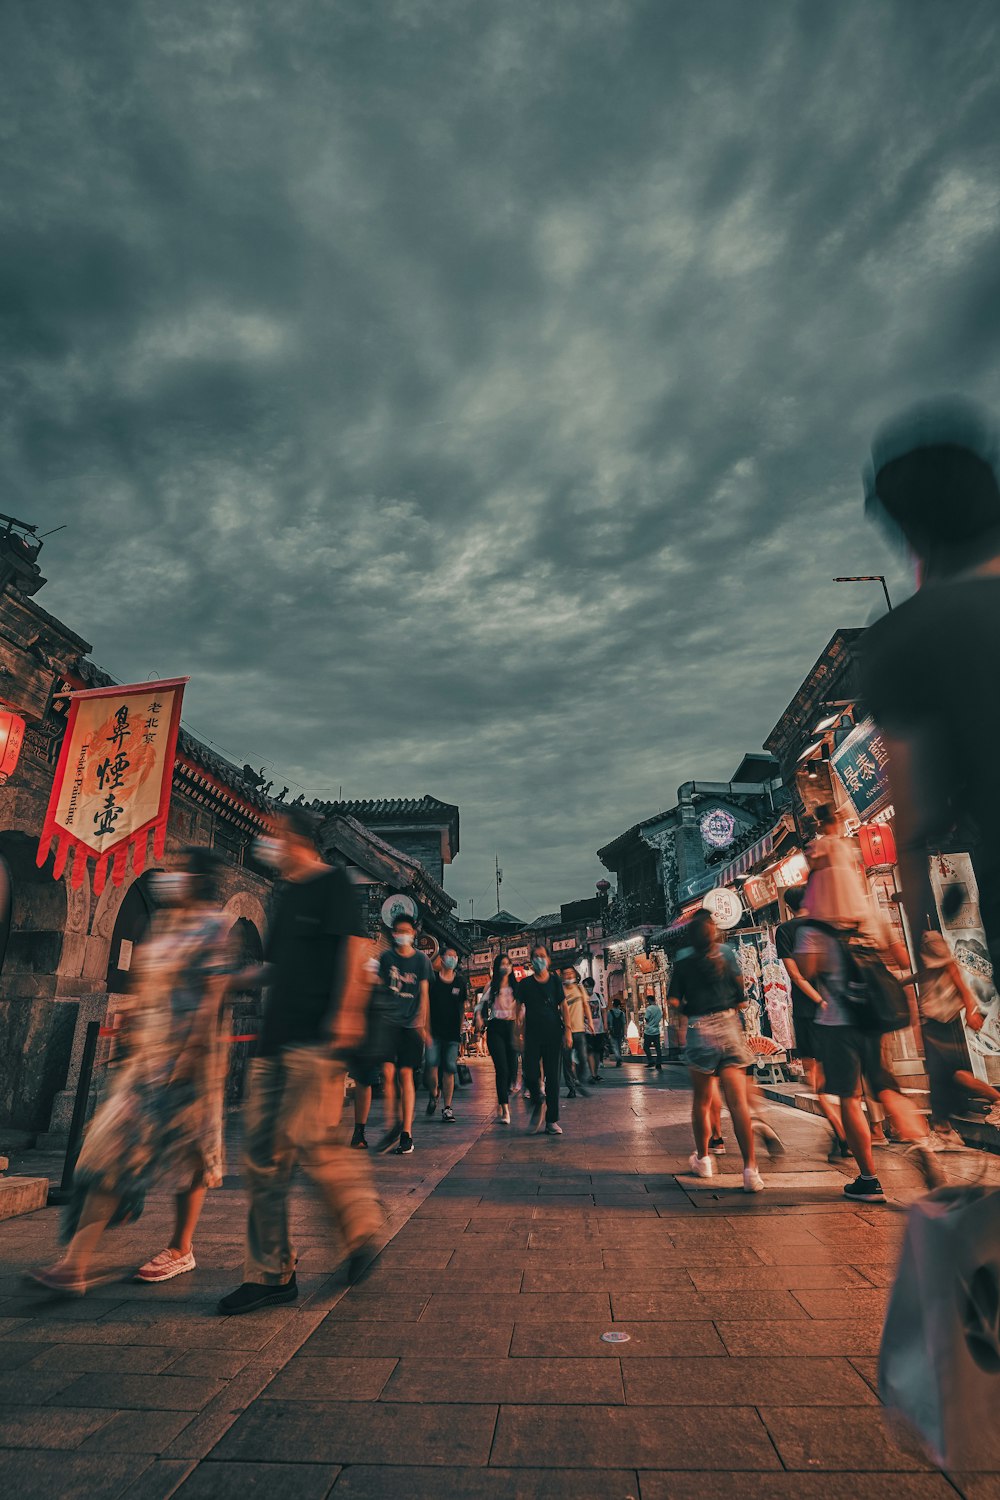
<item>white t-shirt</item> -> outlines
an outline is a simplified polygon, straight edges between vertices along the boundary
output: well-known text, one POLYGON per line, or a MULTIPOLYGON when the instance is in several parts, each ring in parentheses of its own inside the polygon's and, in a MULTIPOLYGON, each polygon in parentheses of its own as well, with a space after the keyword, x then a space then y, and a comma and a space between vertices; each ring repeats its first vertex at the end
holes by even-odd
POLYGON ((595 990, 591 995, 588 1002, 595 1034, 603 1034, 606 1030, 605 1015, 606 1003, 599 993, 595 990))

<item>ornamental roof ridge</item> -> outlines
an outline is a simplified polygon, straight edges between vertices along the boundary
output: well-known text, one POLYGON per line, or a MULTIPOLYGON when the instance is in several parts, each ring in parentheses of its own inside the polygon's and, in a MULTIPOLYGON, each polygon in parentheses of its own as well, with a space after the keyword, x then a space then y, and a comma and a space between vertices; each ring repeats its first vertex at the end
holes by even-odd
POLYGON ((384 840, 356 818, 347 813, 330 813, 330 817, 334 822, 346 825, 353 833, 396 864, 402 866, 416 877, 445 909, 453 910, 458 904, 433 877, 422 863, 384 840))

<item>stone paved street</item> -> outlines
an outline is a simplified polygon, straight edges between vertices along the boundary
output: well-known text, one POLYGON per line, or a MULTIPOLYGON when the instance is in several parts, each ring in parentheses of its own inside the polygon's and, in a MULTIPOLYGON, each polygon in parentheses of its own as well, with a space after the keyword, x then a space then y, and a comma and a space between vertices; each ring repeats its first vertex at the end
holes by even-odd
MULTIPOLYGON (((679 1068, 648 1084, 635 1064, 610 1074, 592 1097, 564 1104, 564 1138, 526 1137, 520 1102, 511 1131, 492 1123, 490 1065, 480 1062, 454 1128, 418 1117, 415 1156, 376 1162, 387 1213, 386 1247, 364 1283, 347 1291, 338 1278, 339 1255, 305 1189, 297 1198, 303 1296, 296 1306, 230 1320, 214 1315, 215 1299, 239 1280, 244 1203, 237 1176, 210 1198, 198 1240, 198 1271, 156 1290, 113 1279, 80 1302, 58 1302, 23 1285, 21 1271, 51 1253, 58 1216, 53 1208, 0 1226, 0 1494, 23 1500, 63 1497, 207 1500, 260 1495, 342 1500, 574 1497, 578 1500, 704 1500, 715 1495, 759 1500, 988 1499, 1000 1495, 1000 1448, 996 1473, 946 1477, 887 1433, 873 1387, 881 1321, 903 1220, 890 1206, 850 1207, 840 1195, 847 1171, 825 1165, 827 1137, 817 1120, 792 1110, 771 1111, 790 1149, 776 1164, 762 1163, 770 1191, 748 1198, 738 1188, 734 1142, 715 1180, 697 1187, 686 1176, 689 1097, 679 1068)), ((165 1239, 169 1202, 161 1197, 140 1223, 107 1241, 122 1275, 165 1239)), ((884 1181, 898 1206, 918 1191, 911 1168, 893 1148, 878 1155, 884 1181)))

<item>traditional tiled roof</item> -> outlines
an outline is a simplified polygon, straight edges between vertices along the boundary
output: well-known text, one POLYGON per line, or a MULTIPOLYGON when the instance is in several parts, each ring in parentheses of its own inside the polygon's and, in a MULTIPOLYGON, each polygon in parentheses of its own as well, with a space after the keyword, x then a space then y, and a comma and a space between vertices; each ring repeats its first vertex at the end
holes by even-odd
POLYGON ((459 810, 455 805, 446 803, 431 795, 425 795, 418 798, 372 799, 333 801, 314 801, 314 808, 333 814, 343 814, 355 817, 363 822, 369 819, 392 819, 404 817, 420 820, 427 818, 437 822, 441 820, 441 814, 457 814, 459 810))

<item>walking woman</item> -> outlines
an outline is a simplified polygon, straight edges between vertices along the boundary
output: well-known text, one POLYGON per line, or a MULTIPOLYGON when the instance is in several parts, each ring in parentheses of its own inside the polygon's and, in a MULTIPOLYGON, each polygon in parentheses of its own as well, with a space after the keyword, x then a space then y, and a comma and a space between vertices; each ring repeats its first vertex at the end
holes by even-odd
POLYGON ((743 1187, 746 1192, 759 1192, 765 1187, 756 1166, 754 1137, 748 1101, 746 1070, 753 1060, 745 1042, 738 1012, 744 1001, 742 987, 731 960, 723 950, 713 918, 706 910, 696 912, 690 927, 693 952, 678 961, 671 976, 668 1004, 680 1008, 687 1018, 687 1060, 694 1093, 692 1111, 695 1151, 690 1160, 691 1169, 702 1178, 713 1176, 713 1163, 709 1153, 711 1104, 715 1078, 719 1077, 743 1158, 743 1187))
POLYGON ((523 1012, 525 1038, 523 1064, 524 1083, 531 1102, 529 1132, 536 1133, 544 1129, 547 1134, 563 1135, 559 1122, 559 1082, 563 1048, 573 1045, 569 1011, 560 978, 551 972, 549 955, 545 945, 536 945, 532 951, 532 974, 521 981, 517 990, 518 1003, 523 1012), (541 1076, 543 1070, 545 1081, 545 1118, 543 1126, 541 1076))
POLYGON ((92 1118, 75 1171, 73 1197, 65 1208, 62 1229, 66 1252, 53 1266, 31 1272, 33 1279, 51 1290, 81 1295, 87 1290, 90 1261, 107 1226, 136 1221, 142 1213, 147 1190, 155 1182, 176 1187, 175 1229, 168 1245, 137 1271, 140 1282, 159 1283, 195 1269, 193 1238, 207 1189, 221 1186, 223 1175, 222 1124, 226 1053, 220 1026, 226 989, 259 982, 259 973, 235 975, 227 924, 219 910, 217 883, 222 861, 209 849, 188 849, 177 872, 155 872, 149 884, 159 907, 149 941, 136 950, 135 986, 122 1021, 123 1056, 108 1095, 92 1118))
POLYGON ((515 1032, 517 1021, 517 1002, 512 964, 506 954, 499 954, 494 962, 490 983, 484 992, 477 1010, 480 1027, 485 1030, 488 1049, 494 1066, 498 1104, 497 1120, 503 1124, 510 1124, 509 1098, 516 1079, 517 1059, 515 1044, 515 1032))

